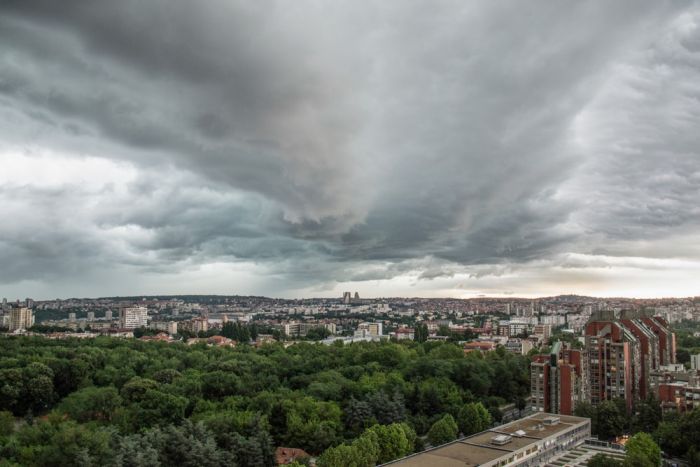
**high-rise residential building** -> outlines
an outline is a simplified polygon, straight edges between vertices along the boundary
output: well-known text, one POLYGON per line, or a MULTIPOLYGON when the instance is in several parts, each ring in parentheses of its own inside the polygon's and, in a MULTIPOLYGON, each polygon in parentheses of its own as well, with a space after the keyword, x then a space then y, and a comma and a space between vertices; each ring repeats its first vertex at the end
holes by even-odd
POLYGON ((10 311, 9 331, 12 332, 20 330, 25 330, 31 328, 34 324, 34 317, 33 312, 30 308, 24 307, 14 308, 10 311))
POLYGON ((113 318, 112 310, 106 310, 105 313, 105 319, 108 320, 112 320, 113 318))
POLYGON ((124 308, 120 309, 119 314, 120 327, 124 329, 133 329, 147 326, 147 307, 131 307, 129 308, 124 308))
POLYGON ((87 311, 87 321, 94 321, 95 317, 95 313, 93 311, 89 311, 88 313, 87 311))
POLYGON ((535 356, 531 366, 531 399, 533 407, 539 411, 571 415, 577 403, 588 400, 588 388, 586 372, 586 364, 583 351, 570 348, 564 343, 555 341, 549 354, 535 356))
POLYGON ((349 292, 344 292, 343 297, 343 303, 346 304, 350 304, 351 302, 351 292, 347 291, 349 292))
POLYGON ((70 323, 76 322, 76 314, 75 312, 71 312, 70 314, 69 312, 69 319, 68 317, 70 323))
POLYGON ((625 400, 628 412, 632 410, 634 403, 651 395, 650 376, 664 366, 675 362, 675 337, 664 318, 641 312, 623 311, 594 311, 585 327, 584 350, 571 349, 559 343, 555 343, 550 354, 536 356, 531 366, 531 389, 533 405, 541 411, 565 414, 571 414, 579 401, 586 401, 595 405, 607 400, 621 398, 625 400))
POLYGON ((598 311, 592 315, 585 328, 585 346, 588 376, 590 384, 590 402, 595 405, 605 400, 624 398, 630 412, 635 401, 645 398, 650 393, 649 380, 650 371, 658 369, 661 364, 675 363, 675 335, 671 332, 667 322, 661 317, 649 315, 643 312, 621 311, 598 311))

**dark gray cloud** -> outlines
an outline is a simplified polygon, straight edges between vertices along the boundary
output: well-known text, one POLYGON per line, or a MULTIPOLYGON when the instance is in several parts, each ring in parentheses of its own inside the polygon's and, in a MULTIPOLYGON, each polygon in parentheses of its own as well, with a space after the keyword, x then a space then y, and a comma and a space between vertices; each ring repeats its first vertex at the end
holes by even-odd
MULTIPOLYGON (((614 260, 635 257, 700 261, 696 243, 699 224, 700 158, 698 154, 700 7, 694 2, 567 2, 526 4, 442 2, 358 2, 349 4, 207 1, 52 2, 48 1, 3 1, 0 21, 0 157, 7 170, 0 193, 0 263, 16 265, 0 272, 0 284, 70 282, 89 284, 96 270, 109 270, 152 285, 219 264, 250 268, 250 291, 273 294, 301 290, 315 284, 331 289, 339 282, 384 281, 407 276, 462 290, 464 278, 506 277, 520 288, 534 266, 547 271, 600 268, 601 264, 652 270, 652 264, 614 260)), ((542 280, 557 283, 548 272, 542 280)))

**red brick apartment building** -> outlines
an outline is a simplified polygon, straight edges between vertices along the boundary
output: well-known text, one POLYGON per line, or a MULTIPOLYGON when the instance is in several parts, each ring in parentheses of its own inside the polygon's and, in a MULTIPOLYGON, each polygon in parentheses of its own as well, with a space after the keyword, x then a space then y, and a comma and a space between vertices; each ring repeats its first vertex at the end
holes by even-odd
POLYGON ((594 314, 585 326, 584 350, 577 350, 554 344, 550 354, 537 356, 531 365, 531 388, 533 405, 541 411, 570 415, 578 401, 587 401, 595 405, 605 400, 624 397, 629 413, 636 401, 646 398, 650 393, 649 375, 662 365, 675 363, 675 337, 664 318, 649 315, 643 312, 621 311, 601 311, 594 314))

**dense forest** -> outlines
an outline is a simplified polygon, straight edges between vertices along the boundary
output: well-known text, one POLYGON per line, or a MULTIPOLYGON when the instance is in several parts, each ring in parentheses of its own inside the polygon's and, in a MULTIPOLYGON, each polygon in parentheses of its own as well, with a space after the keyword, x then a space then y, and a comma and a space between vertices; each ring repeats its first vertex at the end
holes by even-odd
POLYGON ((500 418, 498 407, 510 402, 522 406, 529 391, 528 359, 500 350, 483 355, 476 353, 465 355, 456 344, 431 342, 336 344, 328 346, 303 342, 286 348, 279 342, 256 348, 246 345, 227 348, 107 338, 52 340, 36 337, 9 337, 0 339, 0 465, 69 465, 152 466, 177 464, 185 466, 273 466, 275 446, 299 448, 318 458, 318 466, 374 465, 423 449, 426 444, 440 444, 463 434, 481 431, 500 418))

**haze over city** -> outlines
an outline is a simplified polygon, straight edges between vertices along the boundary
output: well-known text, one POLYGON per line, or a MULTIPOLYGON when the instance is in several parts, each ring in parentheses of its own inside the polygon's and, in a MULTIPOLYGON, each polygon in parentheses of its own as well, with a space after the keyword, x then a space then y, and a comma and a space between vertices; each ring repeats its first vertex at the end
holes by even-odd
POLYGON ((700 9, 698 2, 670 1, 568 2, 253 2, 165 0, 104 2, 5 1, 0 16, 0 259, 0 296, 43 299, 146 294, 233 294, 281 297, 340 297, 345 290, 358 291, 361 297, 439 297, 587 295, 633 297, 696 296, 700 263, 700 9))

